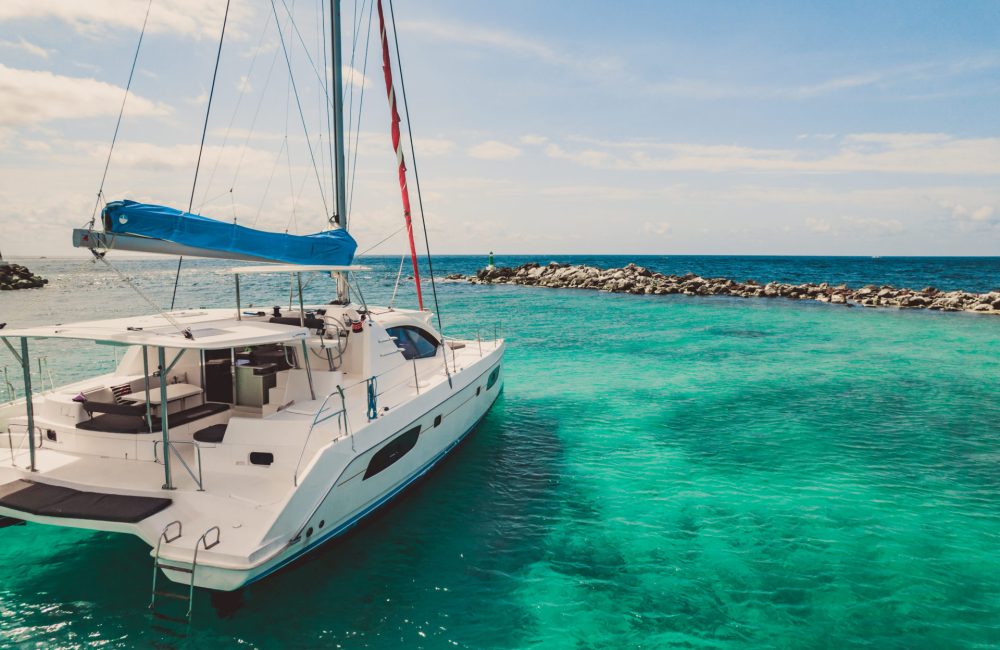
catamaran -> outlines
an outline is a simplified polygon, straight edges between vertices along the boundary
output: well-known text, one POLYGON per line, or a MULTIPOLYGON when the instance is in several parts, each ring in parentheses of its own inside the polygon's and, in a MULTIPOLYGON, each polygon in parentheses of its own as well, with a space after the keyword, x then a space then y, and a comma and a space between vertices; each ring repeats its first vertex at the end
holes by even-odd
MULTIPOLYGON (((233 270, 233 303, 225 308, 164 310, 137 317, 0 330, 0 340, 23 370, 24 397, 0 408, 0 516, 36 523, 132 534, 150 545, 153 562, 153 605, 164 587, 156 587, 161 575, 185 586, 189 608, 194 586, 230 592, 257 581, 344 533, 423 476, 475 429, 502 391, 504 342, 498 337, 461 340, 445 337, 420 299, 419 310, 366 305, 356 287, 355 242, 347 230, 340 42, 339 1, 331 2, 332 101, 336 131, 336 210, 329 230, 306 236, 264 232, 161 206, 114 200, 103 207, 99 224, 74 230, 73 241, 106 263, 110 252, 128 250, 242 260, 233 270), (122 353, 114 371, 41 392, 32 390, 32 348, 37 339, 66 339, 86 345, 116 346, 122 353), (286 274, 297 289, 297 300, 264 310, 241 303, 240 277, 262 274, 286 274), (333 279, 328 304, 305 304, 302 278, 316 275, 333 279)), ((415 274, 417 268, 384 19, 379 1, 384 66, 393 122, 392 128, 415 274)))

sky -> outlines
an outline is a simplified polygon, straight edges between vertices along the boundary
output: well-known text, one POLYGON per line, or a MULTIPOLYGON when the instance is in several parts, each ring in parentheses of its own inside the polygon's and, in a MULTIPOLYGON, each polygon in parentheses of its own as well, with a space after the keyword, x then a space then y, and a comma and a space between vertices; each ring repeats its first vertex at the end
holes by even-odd
MULTIPOLYGON (((395 0, 394 10, 431 250, 441 254, 520 253, 895 255, 998 255, 1000 249, 1000 1, 821 2, 518 0, 487 2, 395 0)), ((84 255, 70 244, 71 230, 90 221, 148 2, 144 0, 4 0, 0 5, 0 251, 7 257, 84 255)), ((304 234, 323 229, 332 204, 325 105, 324 20, 317 0, 232 0, 192 208, 196 213, 253 227, 304 234)), ((124 198, 188 208, 225 7, 221 0, 154 0, 103 191, 107 201, 124 198)), ((363 253, 400 254, 406 245, 376 25, 367 0, 343 0, 344 50, 350 116, 350 227, 363 253)))

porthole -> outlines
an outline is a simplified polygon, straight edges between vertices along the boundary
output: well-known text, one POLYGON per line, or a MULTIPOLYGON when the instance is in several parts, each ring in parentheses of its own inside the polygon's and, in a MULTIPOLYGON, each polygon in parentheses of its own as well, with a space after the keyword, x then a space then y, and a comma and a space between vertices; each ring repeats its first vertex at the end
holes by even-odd
POLYGON ((489 376, 488 381, 486 386, 487 390, 493 387, 496 383, 498 379, 500 371, 499 366, 493 370, 489 376))
POLYGON ((433 424, 434 428, 440 425, 442 420, 442 416, 441 415, 437 415, 434 419, 433 424))
POLYGON ((274 455, 270 452, 250 452, 249 459, 250 463, 254 465, 269 466, 274 462, 274 455))
POLYGON ((482 387, 480 386, 481 387, 477 387, 476 394, 476 396, 479 396, 481 392, 482 387))
POLYGON ((325 525, 325 520, 321 520, 318 525, 318 526, 321 530, 325 525))
POLYGON ((306 536, 310 538, 313 533, 313 529, 314 528, 310 527, 306 530, 306 536))

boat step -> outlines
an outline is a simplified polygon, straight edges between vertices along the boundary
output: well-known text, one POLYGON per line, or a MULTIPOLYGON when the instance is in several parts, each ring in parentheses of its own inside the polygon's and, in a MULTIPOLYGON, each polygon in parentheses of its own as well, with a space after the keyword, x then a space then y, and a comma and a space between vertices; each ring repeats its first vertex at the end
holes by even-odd
POLYGON ((159 563, 156 564, 157 568, 185 573, 193 573, 195 569, 188 567, 182 567, 159 563))
POLYGON ((155 595, 178 600, 185 601, 185 602, 189 600, 189 595, 186 593, 171 592, 159 590, 154 592, 155 595))
POLYGON ((185 617, 180 617, 167 615, 155 610, 152 610, 152 615, 157 619, 176 623, 185 624, 185 625, 189 623, 189 619, 185 617))
MULTIPOLYGON (((157 624, 151 624, 150 628, 159 633, 181 639, 185 638, 189 635, 184 631, 157 624)), ((176 646, 169 644, 160 644, 153 642, 153 646, 157 648, 162 648, 165 650, 176 650, 176 646)))

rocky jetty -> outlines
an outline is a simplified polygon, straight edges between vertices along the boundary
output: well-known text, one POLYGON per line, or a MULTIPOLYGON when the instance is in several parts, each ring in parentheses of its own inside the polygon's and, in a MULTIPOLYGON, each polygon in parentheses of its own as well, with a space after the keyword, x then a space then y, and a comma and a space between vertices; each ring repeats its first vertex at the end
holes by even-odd
POLYGON ((816 301, 847 306, 918 308, 945 311, 967 311, 1000 315, 1000 291, 979 294, 962 291, 940 291, 932 286, 918 290, 882 285, 868 285, 858 288, 851 288, 844 284, 834 286, 827 283, 790 284, 771 282, 765 284, 752 280, 740 282, 725 278, 706 278, 690 273, 681 276, 661 274, 633 264, 617 269, 601 269, 589 266, 552 263, 544 266, 534 262, 515 267, 500 267, 480 270, 473 278, 455 274, 446 277, 451 280, 466 280, 475 284, 507 284, 556 288, 578 288, 630 294, 708 296, 718 295, 745 298, 779 298, 816 301))
POLYGON ((34 274, 27 268, 21 265, 12 263, 4 263, 0 265, 0 290, 14 290, 23 289, 40 288, 49 283, 48 280, 34 274))

